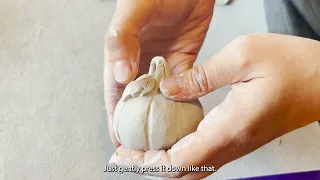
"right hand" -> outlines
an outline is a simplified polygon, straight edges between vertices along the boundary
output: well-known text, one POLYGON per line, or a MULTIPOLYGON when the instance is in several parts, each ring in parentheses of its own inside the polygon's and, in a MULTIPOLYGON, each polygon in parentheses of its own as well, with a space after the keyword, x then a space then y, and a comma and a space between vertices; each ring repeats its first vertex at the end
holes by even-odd
POLYGON ((139 75, 147 73, 151 59, 155 56, 162 56, 166 59, 173 74, 177 74, 193 67, 193 64, 196 59, 204 40, 212 18, 214 4, 215 0, 148 0, 144 1, 140 0, 117 0, 117 8, 107 34, 105 50, 105 67, 104 71, 105 101, 108 115, 109 127, 109 133, 113 142, 116 147, 120 146, 114 135, 112 127, 113 112, 121 96, 126 85, 133 80, 139 75))
MULTIPOLYGON (((161 90, 165 96, 174 100, 187 101, 197 99, 225 85, 231 85, 231 90, 223 102, 210 111, 200 123, 196 131, 181 139, 168 150, 150 150, 145 152, 120 146, 110 160, 110 164, 127 167, 136 166, 142 168, 151 167, 160 169, 164 166, 169 167, 187 167, 191 165, 198 167, 210 167, 214 166, 217 170, 226 164, 252 152, 271 141, 285 134, 314 122, 320 119, 320 80, 320 60, 316 57, 320 57, 320 41, 297 37, 277 34, 253 34, 236 39, 207 61, 179 75, 171 76, 163 81, 160 86, 161 90)), ((187 180, 202 179, 214 172, 201 171, 193 172, 183 171, 179 172, 175 171, 139 172, 144 175, 187 180)))

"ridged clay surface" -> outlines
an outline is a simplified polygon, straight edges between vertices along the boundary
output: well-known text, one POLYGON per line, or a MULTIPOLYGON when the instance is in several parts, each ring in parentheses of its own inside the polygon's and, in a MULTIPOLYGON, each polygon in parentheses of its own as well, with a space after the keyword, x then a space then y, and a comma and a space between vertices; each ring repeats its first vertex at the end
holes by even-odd
POLYGON ((199 100, 196 100, 188 102, 180 102, 171 100, 167 98, 160 92, 159 87, 160 81, 169 76, 170 72, 165 59, 161 57, 154 57, 151 62, 149 73, 141 76, 134 81, 128 84, 119 103, 117 104, 114 115, 113 127, 116 137, 121 144, 129 148, 141 150, 156 150, 169 149, 175 143, 185 136, 195 131, 198 125, 205 115, 199 100))

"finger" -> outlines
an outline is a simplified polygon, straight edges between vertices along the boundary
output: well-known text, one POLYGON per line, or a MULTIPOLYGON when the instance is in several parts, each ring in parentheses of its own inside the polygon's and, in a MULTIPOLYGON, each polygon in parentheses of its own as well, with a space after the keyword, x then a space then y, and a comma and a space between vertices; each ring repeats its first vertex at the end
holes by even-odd
POLYGON ((202 179, 214 173, 212 172, 193 172, 186 174, 187 175, 180 177, 182 178, 171 178, 161 177, 151 176, 143 175, 145 178, 155 180, 189 180, 202 179))
POLYGON ((208 60, 201 64, 183 73, 176 75, 170 77, 161 82, 160 87, 163 94, 170 98, 175 100, 186 101, 196 99, 217 89, 223 86, 231 84, 242 81, 246 81, 252 78, 251 69, 252 64, 250 62, 248 56, 248 42, 247 37, 242 37, 235 40, 228 45, 224 49, 208 60))
POLYGON ((120 0, 117 4, 117 8, 112 21, 108 30, 106 44, 108 50, 110 54, 110 58, 108 59, 111 63, 113 68, 115 79, 120 83, 128 83, 134 79, 137 75, 139 67, 140 49, 140 33, 142 29, 149 19, 152 12, 152 6, 153 4, 148 1, 128 0, 120 0))
POLYGON ((171 178, 166 179, 162 177, 157 177, 153 176, 141 175, 147 179, 154 180, 171 180, 171 178))
MULTIPOLYGON (((121 145, 120 144, 115 136, 113 129, 112 123, 113 121, 113 116, 115 108, 122 95, 124 88, 124 86, 118 83, 114 80, 114 77, 111 64, 110 61, 105 61, 104 70, 104 96, 105 102, 108 118, 108 125, 109 135, 111 139, 111 140, 115 147, 119 147, 121 145)), ((106 48, 105 49, 105 59, 109 59, 109 54, 106 48)))
POLYGON ((177 180, 179 179, 182 180, 189 180, 202 179, 208 176, 209 176, 215 172, 192 172, 186 175, 181 178, 177 178, 177 180))
POLYGON ((201 179, 206 177, 212 174, 214 172, 194 172, 190 173, 180 178, 171 178, 161 177, 151 176, 143 175, 145 178, 153 180, 190 180, 201 179))
POLYGON ((167 152, 163 150, 156 151, 158 150, 150 150, 145 152, 143 151, 126 148, 124 146, 120 146, 110 159, 109 163, 124 167, 129 167, 136 166, 140 168, 138 173, 138 174, 143 175, 159 177, 172 177, 170 178, 176 177, 175 173, 173 172, 168 171, 168 167, 170 166, 170 158, 168 152, 167 152), (151 169, 154 168, 156 167, 159 169, 151 169))
POLYGON ((113 115, 109 114, 108 117, 108 128, 109 136, 114 146, 117 148, 121 145, 118 141, 116 137, 114 132, 112 123, 113 121, 113 115))

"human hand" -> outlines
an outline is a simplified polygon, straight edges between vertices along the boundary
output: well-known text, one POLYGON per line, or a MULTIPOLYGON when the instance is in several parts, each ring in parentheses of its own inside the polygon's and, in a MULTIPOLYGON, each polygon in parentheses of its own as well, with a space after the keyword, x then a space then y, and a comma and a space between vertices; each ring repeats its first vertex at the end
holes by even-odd
POLYGON ((117 8, 107 34, 105 50, 105 67, 104 72, 105 100, 109 124, 109 133, 113 142, 116 147, 120 145, 114 136, 111 124, 115 107, 121 97, 126 84, 133 80, 139 74, 143 74, 147 73, 151 59, 156 56, 162 56, 166 59, 173 74, 179 73, 191 68, 196 58, 205 38, 213 13, 214 0, 184 0, 183 2, 178 0, 150 0, 146 1, 136 0, 118 0, 117 8))
MULTIPOLYGON (((200 97, 226 85, 231 85, 231 90, 224 101, 210 112, 199 125, 196 131, 177 142, 169 151, 159 151, 151 150, 146 152, 130 149, 120 146, 111 158, 110 163, 120 166, 157 167, 165 166, 184 167, 191 165, 199 167, 203 165, 213 166, 217 169, 228 163, 253 151, 280 136, 320 119, 320 60, 320 43, 313 40, 290 36, 273 34, 257 34, 238 38, 229 44, 225 48, 203 64, 193 68, 177 76, 170 77, 161 83, 161 90, 163 94, 175 100, 189 101, 200 97)), ((186 179, 201 179, 214 172, 170 172, 145 172, 144 175, 186 179)))

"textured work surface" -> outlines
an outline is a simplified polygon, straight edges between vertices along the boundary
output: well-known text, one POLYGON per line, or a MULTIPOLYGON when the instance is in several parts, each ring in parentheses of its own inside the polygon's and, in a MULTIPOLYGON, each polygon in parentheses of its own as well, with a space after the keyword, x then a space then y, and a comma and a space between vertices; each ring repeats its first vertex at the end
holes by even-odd
MULTIPOLYGON (((67 1, 17 0, 0 0, 0 180, 43 180, 48 179, 55 180, 66 179, 71 180, 142 179, 135 175, 127 174, 106 173, 102 172, 114 150, 107 133, 107 122, 103 99, 103 53, 104 35, 115 6, 115 1, 98 0, 84 1, 71 0, 67 1)), ((209 179, 222 179, 236 177, 250 176, 320 168, 319 140, 320 132, 317 123, 283 137, 281 146, 278 139, 274 141, 250 155, 227 165, 209 179)), ((204 46, 199 57, 200 62, 210 56, 233 38, 245 33, 265 31, 262 2, 255 0, 237 0, 230 6, 223 6, 216 9, 215 22, 211 28, 204 46)), ((202 99, 204 105, 207 112, 224 98, 228 89, 224 88, 202 99)))

